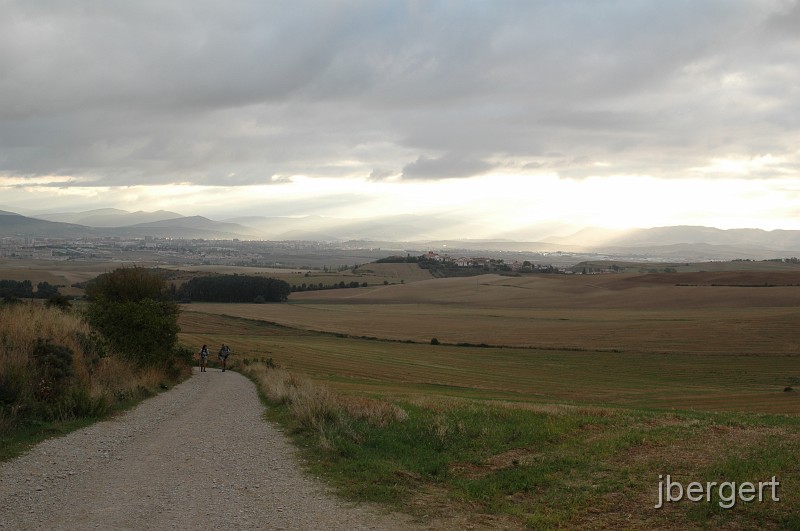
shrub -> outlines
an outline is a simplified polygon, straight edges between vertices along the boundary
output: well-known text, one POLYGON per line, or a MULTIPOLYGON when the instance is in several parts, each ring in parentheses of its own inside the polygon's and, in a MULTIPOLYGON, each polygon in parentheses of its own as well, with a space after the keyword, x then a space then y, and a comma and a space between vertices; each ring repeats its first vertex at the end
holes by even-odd
POLYGON ((44 304, 48 307, 54 307, 58 308, 62 310, 67 310, 71 308, 71 304, 68 298, 62 295, 56 294, 57 295, 50 296, 44 304))
POLYGON ((19 381, 6 374, 0 374, 0 407, 12 404, 17 401, 20 391, 19 381))
POLYGON ((440 343, 438 339, 436 338, 432 338, 430 342, 431 345, 439 345, 440 343))
POLYGON ((70 389, 65 398, 64 403, 66 416, 63 418, 97 417, 101 416, 109 410, 109 402, 104 395, 93 395, 86 387, 75 387, 70 389))
POLYGON ((32 352, 32 357, 36 367, 36 387, 34 392, 38 400, 50 403, 54 403, 61 398, 70 384, 74 373, 72 365, 73 353, 71 349, 62 345, 56 345, 46 340, 39 338, 32 352))
POLYGON ((169 291, 163 279, 156 272, 135 268, 122 268, 100 276, 86 288, 92 301, 88 313, 89 323, 99 331, 109 343, 112 348, 142 366, 153 365, 162 361, 169 363, 177 344, 179 306, 170 299, 169 291))

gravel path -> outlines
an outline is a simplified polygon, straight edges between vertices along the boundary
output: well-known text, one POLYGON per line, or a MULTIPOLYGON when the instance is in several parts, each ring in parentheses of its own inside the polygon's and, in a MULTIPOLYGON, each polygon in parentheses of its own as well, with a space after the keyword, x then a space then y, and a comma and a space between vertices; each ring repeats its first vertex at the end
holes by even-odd
POLYGON ((264 410, 252 382, 235 372, 212 370, 202 374, 196 371, 193 377, 170 391, 147 400, 131 411, 109 421, 101 422, 61 438, 46 441, 27 454, 0 466, 0 529, 406 529, 415 527, 406 516, 384 514, 373 508, 348 504, 327 493, 321 484, 301 473, 293 447, 278 429, 260 418, 264 410))

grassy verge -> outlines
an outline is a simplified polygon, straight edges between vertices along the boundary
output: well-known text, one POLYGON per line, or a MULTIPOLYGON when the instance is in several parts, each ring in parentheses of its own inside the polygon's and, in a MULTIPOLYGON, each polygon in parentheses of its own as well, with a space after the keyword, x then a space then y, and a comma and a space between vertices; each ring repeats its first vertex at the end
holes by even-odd
POLYGON ((24 453, 37 444, 49 438, 61 436, 91 424, 97 419, 89 418, 77 420, 60 422, 42 422, 30 423, 20 427, 12 432, 0 436, 0 462, 12 459, 24 453))
POLYGON ((798 525, 800 471, 795 464, 800 451, 800 421, 790 416, 663 411, 592 406, 505 403, 451 398, 374 398, 342 396, 299 376, 247 361, 241 369, 256 381, 271 406, 268 417, 284 425, 302 449, 310 470, 330 482, 347 499, 381 503, 443 527, 462 525, 509 528, 702 528, 792 528, 798 525), (780 501, 739 503, 729 509, 721 508, 719 494, 708 502, 678 502, 656 509, 659 492, 659 474, 670 474, 674 481, 760 482, 778 477, 780 501))
POLYGON ((63 436, 102 420, 110 418, 137 405, 142 401, 161 391, 167 390, 187 375, 183 375, 178 379, 164 379, 147 387, 143 385, 138 386, 135 392, 128 394, 126 399, 110 403, 104 403, 92 412, 72 415, 68 418, 54 419, 29 419, 21 422, 17 422, 0 433, 0 462, 12 459, 25 453, 39 443, 50 438, 63 436))
MULTIPOLYGON (((154 389, 147 389, 142 386, 136 396, 132 396, 127 400, 110 405, 95 413, 67 420, 33 420, 20 424, 14 429, 0 435, 0 462, 12 459, 23 454, 39 443, 50 438, 63 436, 132 408, 158 391, 154 389)), ((163 390, 167 388, 167 384, 158 384, 158 390, 163 390)))

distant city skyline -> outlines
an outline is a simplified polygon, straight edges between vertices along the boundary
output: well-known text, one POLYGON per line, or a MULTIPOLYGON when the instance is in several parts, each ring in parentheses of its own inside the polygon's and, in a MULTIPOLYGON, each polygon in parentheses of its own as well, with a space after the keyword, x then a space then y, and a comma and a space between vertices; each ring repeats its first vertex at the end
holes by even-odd
POLYGON ((800 2, 786 0, 674 2, 532 2, 360 1, 236 2, 169 0, 127 3, 12 1, 0 3, 0 208, 24 214, 114 208, 200 215, 219 220, 249 215, 357 218, 411 214, 462 219, 465 239, 541 223, 614 228, 701 225, 721 228, 800 229, 800 67, 800 2))

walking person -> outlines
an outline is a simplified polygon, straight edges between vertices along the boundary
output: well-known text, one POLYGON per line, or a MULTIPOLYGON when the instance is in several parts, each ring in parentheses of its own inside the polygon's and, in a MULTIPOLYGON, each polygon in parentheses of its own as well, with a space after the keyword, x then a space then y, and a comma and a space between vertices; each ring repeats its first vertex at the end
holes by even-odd
POLYGON ((200 355, 200 368, 201 372, 206 372, 208 361, 209 353, 206 343, 201 348, 199 353, 200 355))
POLYGON ((219 352, 219 357, 221 364, 222 368, 222 372, 225 372, 226 368, 226 362, 227 358, 230 353, 230 349, 227 345, 223 344, 219 352))

